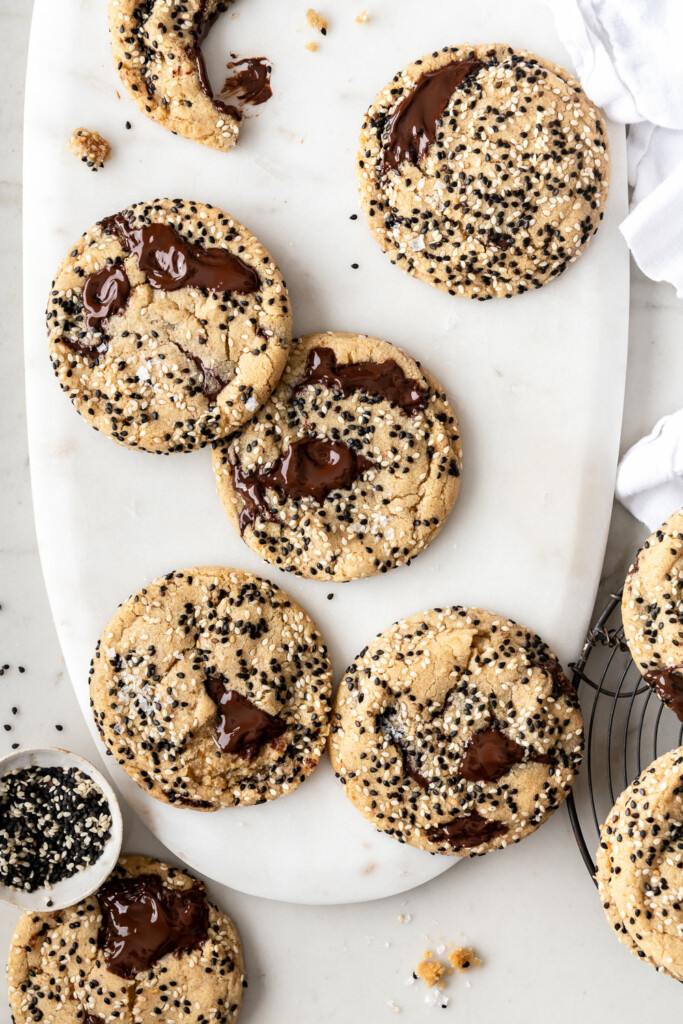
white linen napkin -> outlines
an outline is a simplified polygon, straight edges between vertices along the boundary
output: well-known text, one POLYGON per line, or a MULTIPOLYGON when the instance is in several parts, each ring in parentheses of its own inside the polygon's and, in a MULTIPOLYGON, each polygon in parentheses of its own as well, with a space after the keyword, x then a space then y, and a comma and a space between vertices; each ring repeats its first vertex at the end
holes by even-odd
MULTIPOLYGON (((679 297, 683 297, 683 76, 679 51, 683 36, 683 0, 545 0, 554 13, 559 34, 568 49, 586 93, 613 120, 628 124, 627 147, 629 182, 632 188, 631 211, 619 227, 640 269, 653 280, 673 283, 679 297)), ((621 459, 615 490, 620 501, 652 530, 683 503, 683 409, 657 422, 651 433, 631 448, 621 459)))

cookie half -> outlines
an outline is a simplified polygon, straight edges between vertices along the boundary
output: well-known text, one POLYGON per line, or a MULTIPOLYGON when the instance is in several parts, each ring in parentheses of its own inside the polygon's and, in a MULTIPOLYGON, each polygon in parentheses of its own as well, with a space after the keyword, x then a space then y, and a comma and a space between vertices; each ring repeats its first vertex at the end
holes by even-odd
POLYGON ((162 0, 109 0, 109 25, 114 62, 122 83, 142 111, 151 119, 173 133, 218 150, 229 151, 238 139, 241 115, 236 107, 214 97, 201 50, 201 45, 217 17, 230 6, 232 0, 185 0, 180 4, 162 0))
POLYGON ((528 52, 497 45, 445 47, 406 66, 376 98, 363 121, 358 158, 358 181, 362 207, 373 235, 396 265, 418 279, 450 293, 477 299, 509 297, 544 285, 574 261, 597 229, 607 198, 610 170, 607 134, 599 113, 567 71, 528 52))
POLYGON ((328 737, 331 670, 327 650, 313 621, 289 596, 270 582, 244 572, 218 566, 175 571, 146 585, 120 607, 99 640, 90 670, 90 697, 96 724, 108 751, 139 785, 160 801, 201 810, 262 803, 293 791, 315 769, 328 737))
POLYGON ((155 453, 184 452, 199 448, 245 423, 270 394, 285 366, 291 338, 291 316, 285 283, 270 254, 246 228, 215 207, 189 201, 167 199, 133 205, 101 221, 85 233, 60 266, 48 299, 47 320, 51 360, 61 387, 87 422, 123 445, 155 453))
POLYGON ((596 879, 608 919, 620 940, 636 955, 661 971, 683 982, 683 748, 677 748, 654 761, 620 796, 601 830, 596 879))
POLYGON ((622 618, 625 636, 632 656, 642 675, 657 697, 683 721, 683 509, 679 509, 646 541, 626 577, 622 600, 622 618))
POLYGON ((311 334, 294 341, 291 357, 278 387, 249 425, 215 446, 213 461, 218 493, 227 515, 252 550, 277 567, 304 577, 342 581, 377 574, 409 561, 423 549, 441 529, 456 500, 460 484, 461 448, 456 418, 438 382, 404 351, 377 339, 344 331, 311 334))
POLYGON ((350 801, 379 829, 406 843, 436 853, 461 856, 482 854, 520 840, 535 830, 567 796, 581 761, 583 742, 582 717, 576 693, 552 653, 537 635, 512 621, 482 610, 455 607, 425 611, 400 621, 371 641, 345 673, 334 701, 329 749, 332 765, 350 801))
POLYGON ((233 922, 209 900, 205 886, 186 872, 144 856, 123 856, 110 877, 93 896, 65 910, 53 913, 25 913, 19 920, 10 945, 7 974, 10 1004, 15 1024, 52 1021, 67 1024, 182 1024, 190 1020, 232 1024, 239 1014, 244 984, 244 964, 239 936, 233 922))

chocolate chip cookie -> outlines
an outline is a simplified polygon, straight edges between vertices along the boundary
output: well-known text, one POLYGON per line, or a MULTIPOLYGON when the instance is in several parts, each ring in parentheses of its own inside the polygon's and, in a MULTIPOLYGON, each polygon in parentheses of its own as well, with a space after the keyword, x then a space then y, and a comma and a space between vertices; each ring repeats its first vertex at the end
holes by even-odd
POLYGON ((406 66, 376 98, 363 121, 358 158, 358 180, 362 207, 374 237, 395 264, 413 276, 451 294, 478 299, 512 296, 545 284, 574 261, 596 231, 605 206, 610 176, 608 141, 602 118, 567 71, 530 53, 498 45, 445 47, 406 66))
POLYGON ((383 341, 343 331, 311 334, 295 341, 287 369, 270 399, 247 426, 215 446, 213 458, 218 494, 228 517, 254 552, 281 569, 309 578, 343 580, 368 576, 408 562, 439 533, 456 500, 460 484, 461 448, 456 419, 438 382, 405 352, 383 341))
POLYGON ((596 879, 607 918, 620 940, 637 956, 661 971, 683 982, 683 911, 681 901, 683 889, 683 748, 678 748, 657 759, 621 794, 601 830, 596 879))
POLYGON ((456 607, 426 611, 400 621, 374 639, 344 674, 333 705, 332 728, 328 746, 333 767, 351 802, 380 830, 404 842, 431 852, 460 856, 481 854, 517 842, 535 830, 566 798, 581 761, 583 742, 582 717, 576 693, 554 656, 538 636, 514 622, 485 611, 456 607))
POLYGON ((275 263, 260 242, 233 218, 214 207, 189 201, 168 199, 135 204, 101 221, 84 234, 59 267, 48 301, 47 320, 51 360, 61 387, 87 422, 123 445, 155 453, 185 452, 201 447, 245 423, 271 393, 285 366, 291 338, 291 316, 285 283, 275 263))
POLYGON ((264 579, 236 570, 216 566, 175 571, 146 585, 123 604, 102 633, 90 668, 90 695, 95 721, 109 752, 138 784, 160 801, 200 810, 261 803, 293 791, 316 767, 328 736, 332 670, 325 645, 312 620, 286 593, 264 579))
POLYGON ((95 895, 65 910, 52 913, 25 913, 20 919, 11 942, 7 972, 10 1003, 15 1024, 31 1024, 38 1021, 65 1024, 182 1024, 190 1021, 217 1024, 233 1024, 239 1013, 244 983, 244 964, 239 936, 231 920, 209 900, 204 885, 184 871, 142 856, 123 856, 112 874, 95 895))
POLYGON ((657 697, 683 721, 683 508, 674 513, 644 544, 626 578, 622 601, 622 617, 625 636, 633 658, 644 678, 657 697))
POLYGON ((109 0, 109 25, 114 62, 122 83, 144 113, 169 131, 218 150, 229 151, 238 139, 241 114, 236 106, 215 97, 202 54, 201 45, 217 17, 229 8, 231 0, 186 0, 182 3, 172 3, 167 0, 109 0))

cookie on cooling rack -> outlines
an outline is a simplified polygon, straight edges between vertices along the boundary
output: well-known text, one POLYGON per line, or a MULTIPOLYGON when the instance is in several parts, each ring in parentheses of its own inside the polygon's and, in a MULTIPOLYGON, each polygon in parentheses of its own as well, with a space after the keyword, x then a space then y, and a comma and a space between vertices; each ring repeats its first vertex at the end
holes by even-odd
POLYGON ((233 922, 209 900, 204 885, 185 872, 144 856, 125 856, 96 894, 65 910, 51 913, 25 913, 19 920, 10 945, 7 975, 11 1010, 16 1024, 55 1021, 66 1024, 180 1024, 190 1020, 233 1024, 239 1013, 244 983, 244 964, 239 936, 233 922))
POLYGON ((271 256, 249 231, 221 210, 201 203, 167 199, 133 205, 101 221, 85 233, 60 266, 48 299, 47 318, 51 359, 61 387, 87 422, 125 446, 156 453, 184 452, 199 448, 245 423, 269 395, 285 367, 291 336, 291 316, 285 283, 271 256))
POLYGON ((461 449, 456 419, 437 381, 405 352, 385 342, 353 333, 329 332, 308 335, 295 341, 289 363, 277 388, 248 426, 214 446, 213 462, 218 493, 228 517, 254 552, 280 568, 310 578, 342 581, 386 571, 415 557, 441 529, 457 498, 460 483, 461 449))
POLYGON ((658 758, 621 794, 601 830, 596 877, 607 918, 621 941, 636 955, 664 973, 683 982, 683 748, 677 748, 658 758))
POLYGON ((216 18, 230 6, 231 0, 186 0, 181 4, 170 3, 166 0, 109 0, 109 25, 114 62, 122 83, 144 113, 169 131, 218 150, 229 151, 238 139, 241 115, 235 106, 214 97, 202 54, 201 45, 216 18))
POLYGON ((648 538, 630 569, 625 582, 622 601, 622 617, 625 636, 632 656, 644 679, 659 699, 683 721, 683 508, 668 518, 660 528, 648 538))
POLYGON ((218 808, 261 803, 293 791, 316 767, 328 736, 332 670, 325 645, 312 620, 286 593, 264 579, 229 568, 206 567, 173 572, 144 586, 120 607, 98 641, 90 672, 90 695, 95 721, 108 750, 132 778, 152 796, 164 802, 206 811, 218 808))
POLYGON ((495 44, 476 46, 447 46, 406 66, 376 98, 363 121, 357 164, 361 204, 373 235, 394 263, 416 278, 452 294, 478 299, 509 297, 546 284, 575 260, 597 229, 607 198, 610 170, 607 134, 600 116, 577 82, 563 69, 528 52, 495 44))
POLYGON ((576 693, 554 656, 537 635, 509 620, 481 610, 456 607, 426 611, 402 620, 378 636, 361 653, 342 678, 333 707, 332 726, 328 747, 332 764, 351 802, 379 829, 402 841, 431 852, 461 856, 482 854, 520 840, 535 830, 567 796, 581 760, 583 743, 582 717, 576 693))

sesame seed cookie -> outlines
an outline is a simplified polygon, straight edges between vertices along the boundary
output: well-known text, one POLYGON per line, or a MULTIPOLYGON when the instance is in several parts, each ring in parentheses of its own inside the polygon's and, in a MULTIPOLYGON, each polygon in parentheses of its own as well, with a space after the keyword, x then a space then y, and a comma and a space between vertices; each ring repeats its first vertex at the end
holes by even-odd
POLYGON ((224 807, 258 804, 293 791, 316 767, 328 736, 331 668, 326 648, 313 621, 287 594, 266 580, 241 571, 218 567, 174 571, 147 584, 120 607, 100 637, 90 669, 90 695, 95 721, 107 749, 133 779, 159 801, 209 811, 224 807))
POLYGON ((646 540, 626 578, 622 600, 622 618, 625 636, 632 656, 644 679, 659 699, 683 721, 683 508, 667 519, 663 525, 646 540))
POLYGON ((252 550, 279 568, 305 577, 340 581, 365 577, 405 563, 421 551, 441 529, 456 500, 460 484, 461 450, 457 421, 438 382, 404 351, 377 339, 344 331, 311 334, 294 341, 291 357, 278 387, 250 424, 214 447, 213 461, 218 493, 227 515, 252 550))
POLYGON ((398 622, 369 643, 345 673, 335 698, 328 747, 332 765, 350 800, 377 828, 410 845, 436 853, 472 857, 519 841, 536 829, 566 798, 581 761, 583 742, 582 717, 576 693, 554 656, 538 636, 512 621, 482 610, 455 607, 425 611, 398 622))
POLYGON ((285 283, 271 256, 247 229, 219 209, 201 203, 167 199, 133 205, 101 221, 85 233, 60 266, 48 299, 47 320, 51 360, 59 383, 80 414, 97 429, 127 447, 163 454, 194 450, 242 425, 268 397, 284 369, 291 340, 291 316, 285 283))
POLYGON ((619 938, 636 955, 661 971, 683 982, 683 748, 677 748, 654 761, 620 796, 601 830, 600 845, 597 856, 597 879, 601 898, 609 921, 619 938))
POLYGON ((565 70, 530 53, 498 45, 445 47, 405 67, 376 98, 363 121, 358 158, 358 180, 362 207, 375 238, 394 263, 413 276, 451 294, 480 299, 511 296, 545 284, 574 261, 599 226, 607 196, 610 172, 608 140, 601 118, 576 81, 565 70))
POLYGON ((217 17, 230 6, 231 0, 183 0, 183 4, 171 0, 109 0, 109 26, 114 63, 122 83, 144 113, 169 131, 217 150, 229 151, 238 139, 241 117, 238 108, 214 97, 201 50, 201 45, 217 17))
POLYGON ((65 910, 51 913, 25 913, 19 920, 10 945, 7 973, 10 1003, 15 1024, 50 1024, 185 1024, 233 1024, 239 1012, 244 984, 244 964, 239 936, 233 922, 209 900, 204 885, 186 872, 144 856, 123 856, 109 878, 94 895, 65 910))

